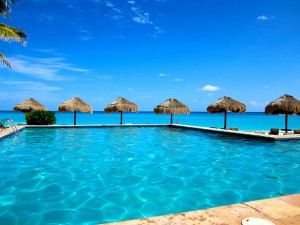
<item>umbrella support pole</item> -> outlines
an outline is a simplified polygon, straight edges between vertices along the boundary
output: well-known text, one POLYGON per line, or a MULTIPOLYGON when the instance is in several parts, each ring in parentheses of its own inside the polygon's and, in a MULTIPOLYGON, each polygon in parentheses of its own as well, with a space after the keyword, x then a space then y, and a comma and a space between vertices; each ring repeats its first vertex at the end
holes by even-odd
POLYGON ((76 109, 74 112, 74 125, 76 125, 76 109))
POLYGON ((285 133, 289 132, 288 131, 288 114, 285 114, 285 133))
POLYGON ((228 128, 226 127, 227 123, 227 111, 224 111, 224 129, 228 128))
POLYGON ((173 124, 173 114, 171 114, 171 117, 170 124, 173 124))
POLYGON ((120 112, 120 125, 124 124, 123 123, 123 112, 120 112))

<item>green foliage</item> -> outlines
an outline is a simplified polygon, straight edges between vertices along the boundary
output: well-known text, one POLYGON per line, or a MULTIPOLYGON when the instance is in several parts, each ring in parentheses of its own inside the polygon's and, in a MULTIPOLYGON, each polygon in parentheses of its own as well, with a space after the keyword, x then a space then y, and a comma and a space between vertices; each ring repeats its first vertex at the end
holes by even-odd
POLYGON ((56 123, 56 120, 55 113, 50 111, 35 110, 37 111, 27 112, 25 115, 26 123, 29 125, 52 125, 56 123))
MULTIPOLYGON (((0 23, 0 39, 4 40, 5 41, 16 41, 20 42, 25 46, 26 46, 26 42, 24 39, 28 37, 24 31, 17 28, 15 28, 6 24, 0 23)), ((13 4, 18 0, 0 0, 0 13, 6 18, 10 18, 9 15, 9 14, 11 11, 11 4, 13 4)), ((0 62, 7 66, 7 67, 12 68, 11 64, 9 62, 4 56, 1 52, 0 55, 0 62)))
POLYGON ((2 40, 7 41, 17 41, 21 42, 24 46, 26 46, 26 42, 25 42, 24 38, 27 38, 27 34, 22 30, 16 28, 8 25, 6 24, 0 23, 0 36, 2 40))

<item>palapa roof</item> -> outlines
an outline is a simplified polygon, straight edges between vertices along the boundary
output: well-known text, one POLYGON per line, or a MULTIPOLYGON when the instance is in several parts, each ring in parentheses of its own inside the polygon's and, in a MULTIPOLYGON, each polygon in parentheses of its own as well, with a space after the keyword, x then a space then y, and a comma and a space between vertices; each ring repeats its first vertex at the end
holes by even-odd
POLYGON ((131 112, 138 112, 138 106, 135 104, 125 99, 125 98, 120 97, 105 107, 105 110, 104 108, 105 113, 122 112, 130 111, 131 112))
POLYGON ((231 98, 230 97, 224 96, 209 106, 207 107, 207 111, 211 113, 219 113, 227 111, 230 111, 235 113, 244 112, 246 111, 246 105, 231 98))
POLYGON ((266 106, 265 111, 266 114, 295 114, 293 113, 300 115, 300 101, 292 96, 286 94, 271 102, 266 106))
POLYGON ((177 100, 178 99, 171 98, 169 99, 155 107, 154 110, 155 114, 179 114, 177 115, 183 114, 187 114, 187 116, 190 112, 190 109, 185 105, 177 100))
POLYGON ((43 105, 41 104, 34 99, 32 98, 30 98, 26 100, 17 105, 13 108, 14 111, 29 112, 35 110, 42 110, 46 111, 48 109, 43 105))
POLYGON ((77 97, 74 97, 69 100, 65 102, 60 105, 59 104, 58 110, 61 112, 74 111, 87 112, 92 114, 93 112, 93 111, 92 107, 81 99, 77 97))

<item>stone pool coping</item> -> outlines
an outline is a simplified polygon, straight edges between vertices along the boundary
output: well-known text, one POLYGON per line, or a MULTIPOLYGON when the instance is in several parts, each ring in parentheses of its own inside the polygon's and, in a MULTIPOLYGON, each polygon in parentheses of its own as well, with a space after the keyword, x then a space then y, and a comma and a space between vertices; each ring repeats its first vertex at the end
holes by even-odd
MULTIPOLYGON (((0 139, 4 138, 8 136, 13 135, 14 131, 11 127, 7 127, 9 128, 6 128, 0 131, 0 139)), ((19 125, 17 126, 16 126, 18 131, 20 131, 26 128, 26 126, 24 125, 19 125)))
POLYGON ((268 140, 277 141, 279 141, 300 140, 300 134, 293 134, 290 130, 286 135, 284 131, 280 131, 278 135, 272 135, 267 131, 245 131, 243 130, 239 131, 220 129, 216 128, 212 128, 196 126, 174 124, 169 126, 181 127, 183 128, 197 130, 211 132, 223 134, 233 135, 246 137, 251 138, 256 138, 268 140))
MULTIPOLYGON (((121 125, 117 124, 95 124, 91 125, 18 125, 18 131, 28 127, 29 128, 94 128, 117 127, 175 127, 185 129, 200 130, 198 131, 205 132, 216 133, 233 136, 240 136, 251 139, 260 139, 272 141, 281 141, 300 140, 300 134, 293 134, 291 131, 286 134, 282 131, 279 132, 279 135, 270 135, 268 131, 242 131, 244 130, 239 131, 229 130, 214 128, 187 125, 175 124, 125 124, 121 125)), ((13 132, 11 128, 7 128, 0 132, 0 139, 7 136, 11 135, 13 132)))
POLYGON ((300 194, 293 194, 295 195, 290 195, 273 198, 254 201, 246 202, 243 203, 200 210, 167 215, 147 218, 110 223, 106 223, 106 225, 241 225, 243 219, 251 217, 264 219, 272 222, 276 225, 300 225, 300 194))

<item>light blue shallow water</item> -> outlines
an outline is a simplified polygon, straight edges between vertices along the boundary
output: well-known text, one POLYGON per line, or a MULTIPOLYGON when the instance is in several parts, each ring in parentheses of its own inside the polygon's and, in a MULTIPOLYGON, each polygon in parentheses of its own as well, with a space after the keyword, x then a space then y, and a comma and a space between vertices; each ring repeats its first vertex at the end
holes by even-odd
MULTIPOLYGON (((270 130, 270 128, 276 128, 283 129, 285 119, 284 115, 266 115, 261 112, 257 113, 242 113, 236 114, 232 113, 228 113, 227 123, 227 127, 238 127, 239 130, 270 130)), ((182 124, 200 126, 208 127, 213 126, 220 128, 223 128, 224 118, 224 114, 213 114, 205 112, 193 112, 189 115, 174 115, 173 122, 182 124)), ((123 118, 123 123, 142 124, 166 124, 170 123, 170 115, 157 115, 152 112, 140 112, 138 113, 124 113, 123 118)), ((77 124, 81 125, 86 124, 119 124, 120 120, 120 116, 119 113, 107 114, 103 112, 94 112, 94 114, 82 113, 77 113, 77 124)), ((17 123, 25 123, 25 116, 22 112, 4 111, 0 111, 0 120, 6 118, 12 118, 17 123)), ((64 113, 56 112, 57 124, 73 124, 73 113, 71 112, 64 113)), ((289 129, 300 129, 300 116, 294 115, 289 117, 289 129)))
POLYGON ((22 131, 20 136, 16 138, 8 137, 0 140, 0 166, 0 224, 28 225, 35 224, 95 224, 188 211, 276 196, 300 192, 300 141, 282 142, 268 142, 227 136, 177 128, 155 128, 115 127, 113 128, 91 128, 27 129, 22 131))

